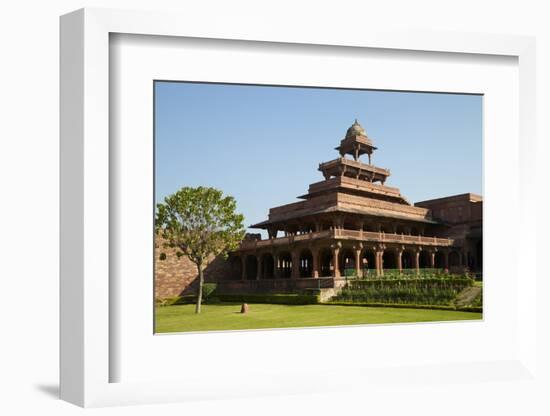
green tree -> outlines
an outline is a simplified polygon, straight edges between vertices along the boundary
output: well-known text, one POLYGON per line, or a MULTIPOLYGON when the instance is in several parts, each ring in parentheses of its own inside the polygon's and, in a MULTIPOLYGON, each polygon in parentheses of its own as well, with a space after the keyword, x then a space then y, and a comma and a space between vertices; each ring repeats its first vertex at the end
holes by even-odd
POLYGON ((156 227, 157 233, 165 239, 165 246, 175 248, 178 256, 185 255, 196 265, 199 277, 199 287, 195 312, 200 314, 204 279, 203 273, 209 262, 219 255, 227 256, 228 252, 237 248, 244 237, 245 231, 243 226, 244 216, 236 212, 236 200, 232 197, 223 195, 222 191, 208 187, 184 187, 175 193, 166 197, 163 203, 157 204, 156 227))

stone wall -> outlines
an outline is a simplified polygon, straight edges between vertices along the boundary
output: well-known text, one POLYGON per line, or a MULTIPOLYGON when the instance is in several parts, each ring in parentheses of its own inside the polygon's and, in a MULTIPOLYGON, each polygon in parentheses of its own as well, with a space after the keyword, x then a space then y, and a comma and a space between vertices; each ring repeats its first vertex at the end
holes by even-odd
POLYGON ((482 221, 482 212, 483 202, 480 196, 469 193, 425 201, 417 202, 415 206, 425 207, 431 210, 433 218, 450 224, 469 224, 482 221))
MULTIPOLYGON (((198 286, 198 272, 195 264, 193 263, 185 256, 177 257, 175 249, 164 247, 158 237, 155 252, 155 298, 164 298, 196 293, 198 286), (166 255, 165 259, 161 260, 161 253, 166 255)), ((211 282, 239 278, 238 271, 234 266, 232 259, 224 259, 221 255, 216 258, 213 258, 204 271, 205 282, 211 282)))

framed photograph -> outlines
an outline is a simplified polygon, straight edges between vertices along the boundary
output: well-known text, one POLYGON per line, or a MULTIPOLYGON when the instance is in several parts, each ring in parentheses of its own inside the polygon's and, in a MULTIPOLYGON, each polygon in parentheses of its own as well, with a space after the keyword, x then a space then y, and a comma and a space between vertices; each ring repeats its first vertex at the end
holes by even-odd
POLYGON ((532 203, 529 170, 534 165, 534 39, 521 37, 472 34, 383 33, 375 31, 358 33, 246 28, 236 36, 229 25, 206 28, 184 15, 86 9, 61 17, 61 397, 82 407, 284 394, 324 393, 367 389, 372 392, 436 383, 447 386, 440 399, 453 394, 451 383, 475 384, 485 382, 536 383, 536 269, 530 249, 537 222, 528 212, 532 203), (513 218, 518 227, 502 227, 513 218))
POLYGON ((438 321, 482 319, 483 256, 482 219, 482 94, 407 92, 172 81, 155 81, 155 256, 155 333, 438 321), (266 204, 284 200, 290 192, 299 193, 299 178, 313 178, 308 191, 295 201, 271 208, 265 219, 266 204), (357 119, 345 125, 346 115, 364 112, 372 122, 369 134, 357 119), (414 204, 394 185, 400 177, 416 195, 414 204), (318 179, 310 173, 314 159, 328 153, 332 159, 315 165, 318 179), (396 165, 392 170, 375 165, 376 157, 396 165), (387 136, 385 140, 373 140, 371 130, 375 136, 387 136), (337 123, 346 127, 338 137, 337 123))

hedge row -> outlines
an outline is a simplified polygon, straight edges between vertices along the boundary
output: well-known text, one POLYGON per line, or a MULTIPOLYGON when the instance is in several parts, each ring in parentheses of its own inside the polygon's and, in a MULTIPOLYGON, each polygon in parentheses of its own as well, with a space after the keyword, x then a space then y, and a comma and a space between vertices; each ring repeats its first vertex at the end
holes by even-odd
POLYGON ((424 304, 449 305, 456 296, 458 292, 451 290, 423 289, 407 288, 391 288, 377 289, 371 288, 371 289, 351 291, 347 289, 343 289, 341 293, 334 299, 337 301, 342 301, 360 303, 369 302, 400 304, 424 304))
POLYGON ((277 304, 298 305, 315 304, 319 303, 319 296, 315 295, 282 294, 217 294, 216 296, 220 301, 225 302, 248 303, 262 303, 277 304))
POLYGON ((416 269, 384 269, 384 276, 378 276, 374 270, 363 270, 363 280, 391 280, 398 279, 396 280, 407 279, 433 279, 468 278, 468 274, 457 275, 459 274, 451 274, 443 269, 429 268, 422 268, 417 271, 416 269))
MULTIPOLYGON (((244 303, 267 303, 297 305, 319 303, 319 296, 307 295, 292 295, 281 294, 277 295, 224 295, 218 296, 216 300, 227 302, 244 303)), ((482 313, 484 308, 471 306, 467 307, 459 308, 449 305, 434 305, 422 304, 400 303, 362 302, 342 301, 334 300, 327 303, 329 305, 352 306, 379 307, 411 308, 416 309, 453 310, 468 312, 475 312, 482 313)), ((196 297, 192 295, 186 295, 186 296, 166 298, 161 301, 157 299, 157 304, 170 305, 195 304, 196 297)))
POLYGON ((408 278, 385 280, 387 279, 365 279, 349 281, 346 287, 353 289, 384 288, 389 287, 393 288, 398 287, 426 287, 447 288, 451 288, 455 290, 462 290, 473 285, 474 281, 472 279, 464 277, 454 277, 452 278, 408 278))
POLYGON ((452 279, 405 279, 383 280, 366 280, 350 281, 333 300, 337 302, 362 303, 417 304, 418 305, 449 305, 463 289, 472 285, 473 281, 468 278, 454 278, 452 279))
POLYGON ((396 278, 402 278, 410 276, 414 277, 421 276, 438 276, 443 278, 447 278, 451 275, 443 269, 431 268, 420 268, 418 271, 414 268, 405 268, 401 270, 397 269, 384 269, 384 276, 381 278, 389 278, 387 277, 396 278))
MULTIPOLYGON (((209 299, 204 301, 205 304, 223 302, 246 303, 263 303, 280 304, 297 305, 316 304, 321 302, 317 293, 314 294, 301 295, 295 294, 219 294, 209 297, 209 299)), ((196 295, 186 295, 184 296, 179 296, 155 300, 158 306, 165 306, 189 304, 194 304, 196 301, 196 295)))
POLYGON ((183 295, 185 296, 181 296, 169 297, 160 299, 156 299, 155 303, 160 306, 165 306, 176 305, 196 303, 196 295, 183 295))
POLYGON ((473 312, 482 313, 484 308, 480 307, 471 307, 457 308, 453 306, 449 305, 439 305, 417 304, 389 303, 365 302, 355 302, 335 301, 331 301, 326 304, 342 306, 354 306, 377 307, 407 308, 416 309, 445 310, 449 310, 467 312, 473 312))

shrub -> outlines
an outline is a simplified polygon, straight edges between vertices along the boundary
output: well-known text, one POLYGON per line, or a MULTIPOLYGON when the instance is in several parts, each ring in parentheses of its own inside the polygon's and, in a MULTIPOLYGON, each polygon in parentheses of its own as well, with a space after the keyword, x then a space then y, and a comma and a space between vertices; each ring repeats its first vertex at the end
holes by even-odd
POLYGON ((443 269, 431 268, 422 268, 418 270, 418 275, 416 269, 399 269, 384 269, 384 276, 377 276, 375 270, 370 270, 368 274, 363 271, 363 279, 386 280, 418 279, 432 279, 436 278, 440 279, 459 278, 464 278, 464 276, 446 273, 443 269))
POLYGON ((278 304, 297 305, 314 304, 319 303, 319 295, 308 295, 286 294, 218 294, 217 296, 221 301, 225 302, 248 303, 263 303, 278 304))
POLYGON ((471 312, 476 312, 481 313, 483 312, 483 308, 482 307, 467 306, 467 307, 458 308, 456 309, 460 311, 471 312))
POLYGON ((155 301, 155 305, 158 306, 167 306, 168 304, 167 299, 165 298, 156 298, 155 301))
POLYGON ((357 277, 357 273, 355 269, 354 269, 349 268, 344 270, 344 276, 350 278, 352 278, 357 277))
MULTIPOLYGON (((319 303, 319 297, 318 293, 315 293, 302 295, 294 294, 216 294, 216 296, 209 296, 204 302, 208 304, 213 304, 223 302, 248 303, 264 303, 279 304, 296 305, 315 304, 319 303)), ((196 295, 185 295, 183 296, 172 297, 161 299, 157 299, 156 302, 157 306, 179 305, 196 303, 196 295)))
POLYGON ((186 295, 182 296, 179 296, 177 300, 174 304, 187 304, 192 303, 192 304, 196 303, 197 296, 195 295, 186 295))
POLYGON ((321 291, 321 289, 313 288, 308 288, 303 290, 303 294, 312 296, 316 296, 320 295, 321 291))
POLYGON ((481 291, 478 296, 474 298, 470 304, 462 306, 465 308, 482 308, 483 306, 483 291, 481 291))
POLYGON ((390 303, 362 302, 363 303, 354 302, 336 301, 332 301, 328 303, 332 305, 343 306, 354 306, 377 307, 404 308, 415 309, 445 310, 453 310, 465 312, 474 312, 481 313, 483 312, 482 308, 476 307, 469 307, 457 308, 451 305, 440 305, 418 304, 390 303))
POLYGON ((472 280, 468 278, 447 278, 445 279, 433 277, 429 278, 425 277, 417 277, 419 278, 383 279, 367 279, 350 281, 333 300, 334 302, 368 303, 411 304, 438 305, 449 305, 463 289, 473 284, 472 280))
POLYGON ((217 286, 216 283, 204 283, 203 285, 202 298, 205 301, 207 301, 210 296, 215 292, 217 286))
POLYGON ((165 306, 185 304, 191 303, 195 303, 196 301, 196 296, 192 295, 183 295, 185 296, 180 296, 161 298, 156 299, 156 305, 159 306, 165 306))

